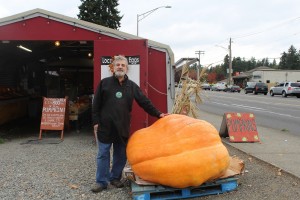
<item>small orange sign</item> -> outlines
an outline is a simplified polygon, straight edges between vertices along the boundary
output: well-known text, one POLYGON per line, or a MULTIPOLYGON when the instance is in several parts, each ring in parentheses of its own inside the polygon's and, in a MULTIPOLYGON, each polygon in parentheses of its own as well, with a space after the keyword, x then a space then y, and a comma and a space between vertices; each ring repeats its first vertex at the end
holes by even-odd
POLYGON ((254 114, 250 113, 225 113, 223 117, 223 120, 220 129, 220 136, 225 137, 229 137, 230 142, 259 142, 259 139, 254 114))
POLYGON ((66 99, 64 98, 44 98, 43 101, 43 105, 41 121, 40 130, 40 135, 39 139, 41 139, 41 134, 42 130, 61 130, 62 134, 61 138, 62 140, 64 127, 66 108, 66 99))

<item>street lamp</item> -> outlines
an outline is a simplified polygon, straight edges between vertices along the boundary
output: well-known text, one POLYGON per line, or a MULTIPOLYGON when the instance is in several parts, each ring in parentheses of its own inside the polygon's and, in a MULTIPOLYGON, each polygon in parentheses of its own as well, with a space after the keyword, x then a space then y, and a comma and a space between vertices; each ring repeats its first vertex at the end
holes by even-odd
POLYGON ((146 12, 141 14, 137 14, 137 35, 138 37, 139 29, 139 21, 143 20, 145 18, 155 11, 161 8, 171 8, 171 6, 161 6, 156 8, 155 8, 146 12))

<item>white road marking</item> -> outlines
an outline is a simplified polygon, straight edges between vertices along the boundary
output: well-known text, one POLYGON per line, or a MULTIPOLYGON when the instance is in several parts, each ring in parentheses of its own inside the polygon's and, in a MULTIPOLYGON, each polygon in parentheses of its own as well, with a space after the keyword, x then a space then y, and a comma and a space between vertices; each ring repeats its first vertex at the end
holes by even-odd
POLYGON ((298 117, 287 114, 278 113, 266 110, 266 109, 255 107, 248 106, 236 104, 227 104, 216 102, 212 102, 210 103, 217 104, 230 107, 240 107, 248 110, 262 112, 278 115, 292 118, 296 119, 300 119, 300 117, 298 117))
POLYGON ((241 100, 251 102, 256 102, 256 103, 277 105, 292 106, 293 108, 298 107, 300 107, 300 103, 294 103, 294 99, 288 100, 290 99, 285 99, 284 98, 285 102, 274 102, 274 100, 278 100, 275 96, 274 99, 268 97, 262 96, 256 96, 246 95, 246 93, 244 97, 244 95, 238 95, 238 99, 237 97, 232 97, 226 96, 225 97, 226 93, 220 97, 220 95, 219 93, 215 94, 209 93, 210 96, 207 95, 206 98, 211 99, 216 97, 217 98, 223 98, 239 100, 239 101, 241 100), (266 98, 266 101, 263 102, 261 101, 254 100, 254 98, 266 98), (251 100, 247 100, 247 98, 252 98, 251 100), (289 102, 288 103, 285 101, 289 100, 289 102), (294 104, 291 104, 292 103, 294 104))
POLYGON ((231 105, 239 107, 249 108, 259 110, 266 110, 266 109, 255 107, 248 106, 246 105, 232 104, 231 105))

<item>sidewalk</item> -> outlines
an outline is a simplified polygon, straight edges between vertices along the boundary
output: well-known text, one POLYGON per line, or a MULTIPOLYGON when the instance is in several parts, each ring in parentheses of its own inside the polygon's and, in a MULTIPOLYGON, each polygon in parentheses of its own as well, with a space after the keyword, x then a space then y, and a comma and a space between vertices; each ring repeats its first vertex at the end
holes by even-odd
MULTIPOLYGON (((278 130, 273 129, 260 126, 257 126, 258 134, 261 142, 253 143, 231 143, 228 138, 223 138, 223 142, 224 142, 248 154, 257 158, 273 165, 283 170, 300 178, 300 136, 296 136, 289 133, 278 130)), ((207 121, 216 127, 217 130, 219 131, 222 122, 223 116, 216 115, 211 113, 200 111, 199 119, 202 119, 207 121)))

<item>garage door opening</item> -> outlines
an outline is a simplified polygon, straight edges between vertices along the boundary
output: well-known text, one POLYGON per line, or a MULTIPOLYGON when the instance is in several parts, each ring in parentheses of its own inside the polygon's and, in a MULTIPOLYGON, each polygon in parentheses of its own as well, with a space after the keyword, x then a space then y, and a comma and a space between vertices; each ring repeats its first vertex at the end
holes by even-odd
MULTIPOLYGON (((2 40, 0 43, 0 91, 0 127, 12 123, 16 126, 15 122, 28 118, 32 121, 39 121, 41 116, 42 102, 43 97, 61 98, 68 97, 70 105, 70 119, 77 122, 81 113, 90 111, 91 101, 91 97, 93 93, 93 58, 94 46, 93 41, 16 41, 6 41, 2 40)), ((39 123, 36 128, 39 129, 39 123)))

